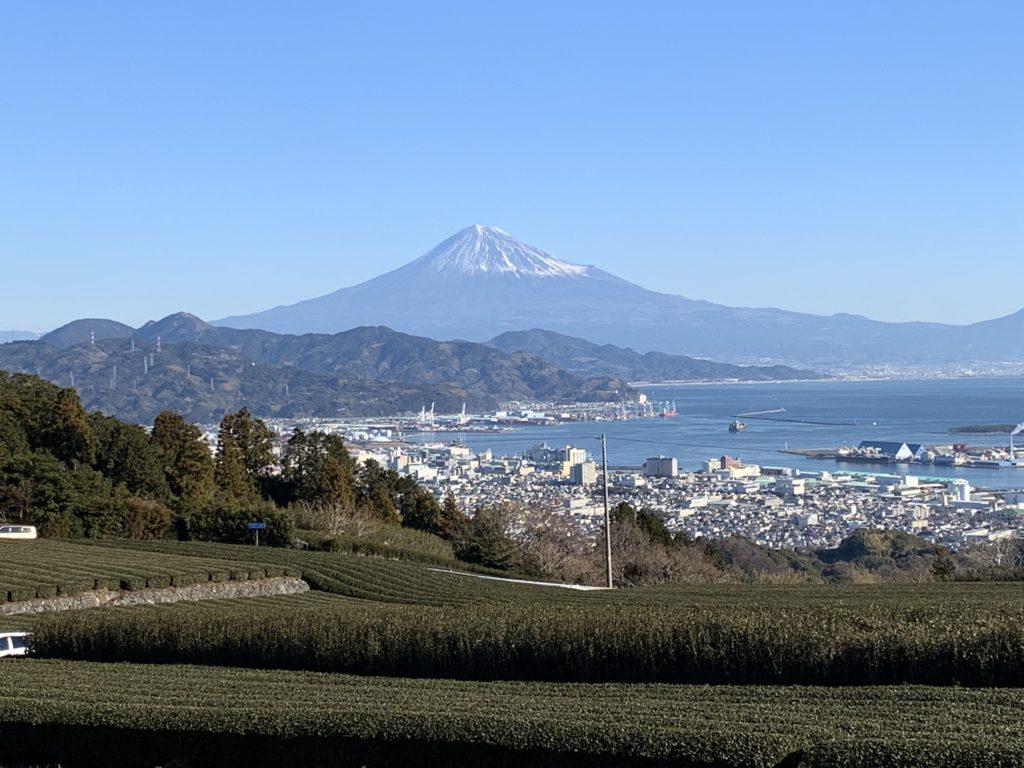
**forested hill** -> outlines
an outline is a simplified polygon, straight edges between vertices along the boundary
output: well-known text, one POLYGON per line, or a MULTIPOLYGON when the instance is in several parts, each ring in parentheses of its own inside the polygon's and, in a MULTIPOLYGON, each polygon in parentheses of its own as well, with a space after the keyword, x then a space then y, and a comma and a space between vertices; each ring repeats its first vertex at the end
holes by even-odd
POLYGON ((133 423, 150 423, 161 410, 174 410, 191 422, 216 423, 224 414, 245 407, 261 417, 340 416, 379 416, 422 407, 422 403, 438 402, 438 407, 456 411, 468 394, 458 387, 422 385, 414 386, 313 373, 292 367, 257 364, 229 350, 186 343, 163 343, 158 354, 152 347, 132 349, 126 340, 107 340, 60 350, 38 342, 10 344, 0 347, 0 369, 34 374, 65 387, 75 386, 87 411, 99 410, 133 423))
POLYGON ((416 411, 433 403, 439 411, 456 412, 464 403, 472 410, 494 409, 501 402, 514 400, 585 401, 619 400, 632 394, 623 381, 602 377, 588 378, 564 371, 528 352, 509 354, 477 343, 441 342, 378 328, 361 328, 335 335, 288 336, 264 332, 213 328, 192 315, 180 314, 142 327, 127 337, 105 338, 93 331, 99 321, 80 321, 53 332, 39 341, 0 344, 0 370, 33 373, 59 385, 77 388, 84 406, 139 423, 148 423, 163 409, 173 410, 191 421, 210 422, 244 406, 259 417, 340 416, 383 416, 416 411))

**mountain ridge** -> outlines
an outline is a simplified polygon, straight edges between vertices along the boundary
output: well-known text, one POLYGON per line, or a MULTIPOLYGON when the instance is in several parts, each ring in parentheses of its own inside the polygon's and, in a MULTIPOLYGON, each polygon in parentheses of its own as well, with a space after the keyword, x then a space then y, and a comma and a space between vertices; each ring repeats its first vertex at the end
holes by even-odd
POLYGON ((887 323, 848 313, 821 316, 766 307, 734 307, 652 291, 594 267, 567 262, 515 239, 500 229, 475 225, 459 232, 407 264, 359 284, 290 305, 283 305, 261 312, 213 321, 214 325, 241 328, 259 328, 282 333, 329 333, 364 325, 384 325, 399 331, 436 338, 458 337, 481 343, 506 332, 538 327, 599 344, 701 358, 728 359, 735 363, 784 363, 799 366, 838 369, 877 364, 945 364, 982 361, 1024 360, 1024 311, 967 326, 923 322, 887 323))
POLYGON ((77 386, 86 405, 132 420, 151 421, 154 409, 171 408, 191 418, 207 419, 244 405, 259 416, 393 415, 417 410, 430 401, 453 413, 464 403, 476 410, 492 410, 506 401, 621 401, 634 395, 625 382, 611 377, 587 377, 564 371, 529 352, 508 353, 478 343, 458 341, 440 342, 379 327, 362 327, 334 335, 287 336, 264 331, 217 328, 188 313, 179 313, 146 324, 126 337, 95 339, 92 334, 98 326, 120 331, 120 323, 88 319, 67 324, 44 341, 11 343, 0 348, 0 368, 38 374, 62 386, 77 386))
POLYGON ((631 382, 696 381, 725 380, 748 381, 786 381, 824 378, 819 372, 782 366, 741 366, 657 352, 638 353, 629 348, 623 348, 608 344, 600 345, 582 339, 540 329, 518 332, 506 332, 486 343, 508 352, 519 350, 531 352, 566 370, 582 375, 597 375, 621 377, 631 382))

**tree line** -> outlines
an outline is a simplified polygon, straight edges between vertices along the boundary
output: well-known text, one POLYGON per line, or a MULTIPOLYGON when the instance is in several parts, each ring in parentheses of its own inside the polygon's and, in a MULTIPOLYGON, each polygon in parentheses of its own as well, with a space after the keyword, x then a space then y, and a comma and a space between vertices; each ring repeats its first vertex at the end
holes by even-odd
POLYGON ((244 408, 221 418, 215 450, 211 452, 200 429, 172 411, 161 411, 149 430, 97 412, 87 413, 73 388, 60 388, 32 375, 0 372, 0 515, 8 522, 35 524, 44 536, 148 539, 169 537, 239 543, 250 541, 249 521, 264 522, 266 544, 288 546, 294 539, 296 510, 329 509, 367 516, 386 524, 402 524, 440 534, 445 512, 430 493, 413 480, 370 460, 358 466, 339 437, 321 432, 294 430, 277 455, 274 431, 244 408))

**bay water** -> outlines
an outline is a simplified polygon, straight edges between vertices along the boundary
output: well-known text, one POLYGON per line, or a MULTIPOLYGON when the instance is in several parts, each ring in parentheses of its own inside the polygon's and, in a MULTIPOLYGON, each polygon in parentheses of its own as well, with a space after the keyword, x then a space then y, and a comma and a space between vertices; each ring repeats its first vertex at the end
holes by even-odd
POLYGON ((861 440, 883 440, 942 446, 961 441, 973 445, 1008 445, 1009 435, 951 434, 950 428, 967 425, 1014 424, 1024 421, 1024 378, 962 378, 927 380, 843 380, 806 382, 658 385, 641 387, 658 410, 673 403, 679 415, 672 417, 571 423, 524 427, 509 432, 424 434, 418 439, 459 440, 475 451, 491 448, 495 455, 516 455, 542 441, 552 446, 572 445, 585 448, 600 462, 599 433, 606 434, 610 466, 641 466, 648 456, 676 456, 681 471, 695 470, 707 458, 729 455, 750 463, 772 466, 788 466, 810 471, 850 471, 967 479, 975 487, 1024 489, 1024 469, 979 469, 926 465, 848 465, 784 453, 784 449, 829 448, 858 444, 861 440), (758 418, 740 416, 748 430, 730 434, 728 426, 733 417, 760 411, 777 411, 758 418))

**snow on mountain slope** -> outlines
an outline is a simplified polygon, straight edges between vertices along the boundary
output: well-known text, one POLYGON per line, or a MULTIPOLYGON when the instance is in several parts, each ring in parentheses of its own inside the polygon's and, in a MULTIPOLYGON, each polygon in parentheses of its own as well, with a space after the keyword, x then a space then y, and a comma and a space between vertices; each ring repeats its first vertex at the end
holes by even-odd
POLYGON ((587 275, 589 267, 569 263, 519 241, 501 229, 474 225, 458 232, 415 261, 413 265, 429 268, 438 272, 455 270, 466 274, 487 273, 500 273, 522 277, 575 277, 587 275))
POLYGON ((926 323, 883 323, 852 315, 818 316, 769 308, 730 307, 652 291, 591 266, 569 263, 515 239, 500 229, 476 225, 460 231, 412 262, 359 284, 287 306, 214 321, 214 325, 289 333, 334 333, 360 326, 387 326, 398 331, 441 339, 487 340, 505 332, 541 328, 603 344, 736 362, 779 362, 813 367, 894 361, 941 363, 958 360, 1024 360, 1024 338, 1019 334, 1020 317, 1011 316, 975 328, 926 323))

